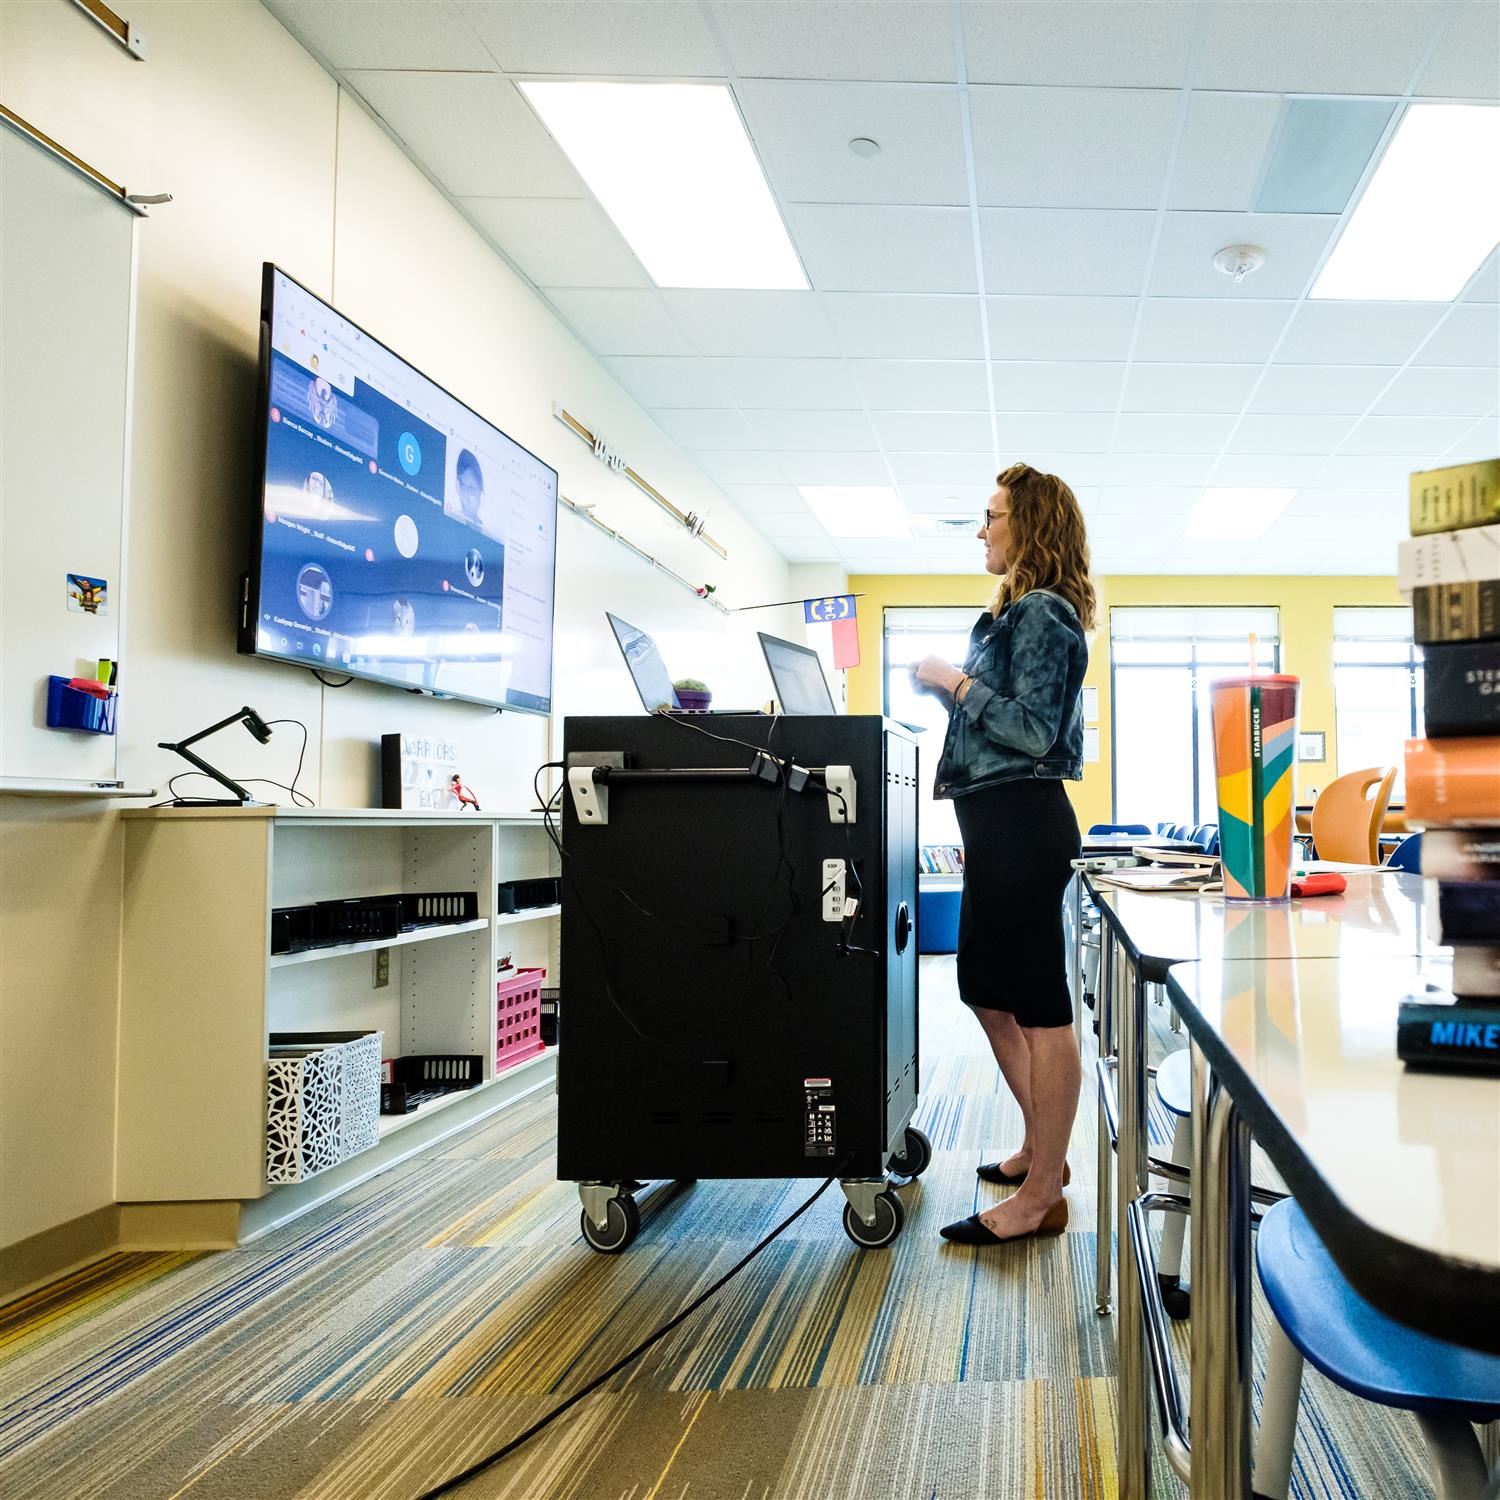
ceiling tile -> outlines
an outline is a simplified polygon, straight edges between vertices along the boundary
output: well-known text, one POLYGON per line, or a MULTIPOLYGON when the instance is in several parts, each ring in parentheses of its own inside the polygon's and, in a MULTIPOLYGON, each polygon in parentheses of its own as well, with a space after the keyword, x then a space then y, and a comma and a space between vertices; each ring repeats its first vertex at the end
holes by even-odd
POLYGON ((1267 455, 1324 456, 1335 450, 1353 428, 1355 419, 1350 416, 1248 414, 1242 417, 1229 445, 1229 452, 1237 454, 1267 455))
POLYGON ((1205 32, 1193 79, 1195 88, 1279 92, 1399 94, 1406 90, 1444 6, 1411 0, 1223 0, 1202 7, 1205 32))
POLYGON ((691 456, 706 475, 721 486, 778 484, 787 483, 790 477, 783 473, 774 455, 762 450, 698 450, 691 456))
POLYGON ((1379 416, 1482 416, 1492 410, 1500 396, 1495 371, 1481 368, 1448 368, 1411 366, 1399 375, 1390 389, 1381 397, 1372 414, 1379 416))
POLYGON ((566 323, 599 355, 690 355, 694 351, 667 313, 661 294, 650 290, 614 290, 554 288, 546 294, 566 323))
POLYGON ((1146 485, 1142 486, 1106 486, 1101 488, 1093 507, 1101 517, 1142 522, 1157 516, 1185 517, 1195 508, 1202 496, 1202 487, 1197 485, 1177 488, 1146 485))
POLYGON ((1166 214, 1152 267, 1150 291, 1155 296, 1192 296, 1235 300, 1300 297, 1311 282, 1324 248, 1339 223, 1336 217, 1299 214, 1243 214, 1200 212, 1174 212, 1166 214), (1238 283, 1213 267, 1213 257, 1220 249, 1241 244, 1255 245, 1266 252, 1265 264, 1238 283))
MULTIPOLYGON (((1308 301, 1300 305, 1276 358, 1285 363, 1387 365, 1404 363, 1437 321, 1444 308, 1439 304, 1308 301)), ((1439 360, 1435 363, 1462 363, 1454 360, 1439 360)))
POLYGON ((724 62, 697 7, 670 0, 612 0, 607 4, 563 4, 548 0, 459 0, 459 9, 505 70, 516 73, 678 76, 682 77, 723 75, 724 62))
POLYGON ((1397 416, 1371 416, 1360 422, 1342 444, 1340 456, 1377 455, 1415 456, 1419 460, 1413 468, 1434 467, 1446 450, 1465 436, 1473 422, 1463 417, 1397 416))
POLYGON ((702 353, 716 355, 827 357, 838 353, 825 321, 820 315, 816 299, 810 292, 731 290, 673 290, 661 294, 672 314, 702 353))
POLYGON ((332 67, 343 69, 494 70, 495 62, 469 25, 443 0, 344 0, 340 5, 329 5, 326 0, 265 0, 272 13, 332 67))
POLYGON ((872 420, 882 446, 888 452, 928 452, 946 448, 961 451, 988 451, 992 442, 990 417, 984 413, 918 412, 882 412, 873 416, 872 420))
POLYGON ((787 209, 792 234, 814 288, 821 291, 851 291, 937 293, 970 293, 977 289, 971 218, 968 208, 918 207, 849 204, 798 204, 787 209))
POLYGON ((983 361, 928 360, 853 360, 848 366, 869 410, 925 410, 987 412, 990 406, 983 361))
POLYGON ((667 434, 684 447, 691 449, 751 449, 765 446, 739 413, 733 410, 711 409, 655 409, 650 414, 667 434))
POLYGON ((726 390, 734 404, 746 409, 795 406, 826 410, 854 410, 863 404, 848 364, 841 359, 751 358, 719 358, 707 361, 720 387, 726 390))
POLYGON ((1493 251, 1474 277, 1464 298, 1465 302, 1493 303, 1500 302, 1500 249, 1493 251))
POLYGON ((992 365, 996 409, 1012 411, 1113 412, 1117 404, 1125 368, 1124 364, 1086 364, 997 362, 992 365))
POLYGON ((994 470, 994 461, 987 447, 984 452, 941 452, 892 454, 889 458, 890 469, 898 484, 904 486, 908 484, 917 485, 972 484, 990 477, 994 470))
POLYGON ((987 299, 991 349, 994 358, 1014 360, 1124 360, 1128 355, 1137 306, 1135 297, 991 297, 987 299))
POLYGON ((978 297, 904 295, 898 294, 830 294, 819 299, 828 314, 840 349, 846 356, 900 359, 978 360, 983 354, 978 297))
POLYGON ((1475 3, 1450 3, 1447 8, 1451 17, 1414 90, 1418 97, 1448 97, 1481 101, 1494 101, 1497 96, 1497 60, 1500 56, 1500 9, 1491 0, 1475 3))
POLYGON ((583 197, 586 191, 576 173, 509 81, 495 75, 443 72, 382 72, 348 71, 343 77, 451 194, 460 197, 496 196, 583 197))
POLYGON ((1110 0, 1106 3, 1072 3, 1068 0, 1020 0, 1000 5, 991 0, 964 0, 962 11, 968 78, 975 82, 1174 88, 1183 84, 1195 5, 1183 3, 1132 3, 1128 0, 1110 0))
POLYGON ((618 356, 604 361, 634 398, 646 407, 690 407, 707 403, 717 406, 732 405, 732 399, 715 377, 710 361, 690 357, 618 356))
POLYGON ((1026 450, 1049 451, 1071 454, 1107 453, 1113 417, 1104 413, 1005 411, 996 412, 998 439, 1001 452, 1026 450))
POLYGON ((1281 455, 1227 454, 1211 470, 1211 480, 1214 485, 1259 488, 1296 488, 1312 481, 1319 472, 1323 459, 1314 455, 1290 456, 1281 455))
POLYGON ((1161 199, 1178 109, 1178 94, 1169 91, 1069 88, 980 87, 969 90, 978 203, 989 206, 1155 209, 1161 199))
POLYGON ((534 284, 541 286, 632 287, 650 286, 650 280, 607 216, 593 200, 554 198, 461 198, 460 205, 534 284))
POLYGON ((1113 450, 1120 453, 1152 453, 1166 451, 1185 454, 1216 454, 1221 451, 1235 423, 1235 417, 1227 414, 1157 414, 1130 413, 1121 415, 1115 433, 1113 450))
POLYGON ((875 452, 811 452, 787 451, 778 455, 778 463, 785 481, 795 485, 890 485, 891 474, 883 458, 875 452))
POLYGON ((1160 485, 1164 487, 1201 485, 1206 481, 1214 461, 1210 455, 1169 454, 1116 454, 1109 458, 1105 475, 1111 484, 1130 486, 1160 485))
POLYGON ((918 205, 967 205, 969 201, 957 89, 926 86, 745 79, 736 86, 758 148, 781 201, 918 205), (873 157, 855 156, 848 143, 859 136, 877 141, 881 150, 873 157))
POLYGON ((1379 496, 1393 493, 1403 495, 1407 493, 1410 472, 1423 467, 1422 462, 1413 462, 1401 457, 1340 454, 1322 461, 1313 476, 1304 482, 1311 486, 1337 489, 1358 488, 1379 496))
POLYGON ((1482 461, 1493 457, 1500 452, 1500 408, 1477 420, 1464 436, 1443 454, 1443 465, 1451 465, 1482 461))
POLYGON ((832 451, 853 452, 876 449, 877 445, 868 417, 861 411, 837 410, 769 410, 750 411, 746 417, 767 447, 777 450, 832 451))
POLYGON ((1254 364, 1201 364, 1133 363, 1130 368, 1122 403, 1124 412, 1188 412, 1237 413, 1242 410, 1262 367, 1254 364))
POLYGON ((1172 209, 1243 211, 1250 209, 1283 102, 1275 94, 1236 94, 1193 92, 1183 138, 1179 145, 1168 202, 1172 209))
POLYGON ((806 503, 793 485, 753 485, 729 484, 724 486, 724 492, 745 514, 755 516, 779 513, 806 514, 808 509, 806 503))
POLYGON ((756 518, 757 529, 772 540, 804 538, 817 538, 829 536, 827 531, 812 513, 804 507, 803 513, 768 513, 756 518))
POLYGON ((1025 461, 1040 472, 1058 475, 1081 497, 1093 487, 1101 485, 1107 480, 1110 461, 1104 453, 1063 453, 1043 451, 1030 451, 1020 454, 1002 449, 1002 464, 1008 464, 1015 461, 1025 461))
POLYGON ((1013 208, 980 211, 987 292, 998 294, 1030 293, 1088 295, 1138 295, 1145 278, 1155 215, 1147 211, 1013 208))
POLYGON ((1274 364, 1268 368, 1248 408, 1253 412, 1275 414, 1363 414, 1395 373, 1396 367, 1376 365, 1322 365, 1310 363, 1299 365, 1274 364))
POLYGON ((1412 362, 1419 365, 1495 367, 1500 364, 1500 306, 1481 303, 1464 303, 1453 307, 1447 318, 1415 356, 1412 362))
POLYGON ((1155 298, 1148 299, 1136 348, 1136 358, 1156 362, 1205 361, 1227 363, 1258 362, 1268 358, 1286 322, 1291 303, 1266 300, 1231 301, 1219 299, 1155 298))
POLYGON ((743 77, 954 82, 954 53, 947 5, 883 0, 875 7, 863 0, 718 0, 710 6, 735 69, 743 77))

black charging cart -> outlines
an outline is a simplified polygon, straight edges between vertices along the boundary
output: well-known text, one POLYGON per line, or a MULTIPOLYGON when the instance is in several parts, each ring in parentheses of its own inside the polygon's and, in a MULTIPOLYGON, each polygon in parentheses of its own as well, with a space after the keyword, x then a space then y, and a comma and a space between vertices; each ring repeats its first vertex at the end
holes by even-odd
POLYGON ((844 1230, 861 1247, 882 1248, 900 1235, 906 1213, 894 1188, 929 1165, 931 1144, 911 1123, 918 1094, 917 973, 916 743, 908 730, 878 716, 661 715, 568 718, 565 725, 561 966, 567 977, 568 1045, 559 1050, 558 1176, 579 1185, 584 1239, 599 1252, 619 1251, 633 1240, 641 1223, 634 1193, 651 1180, 838 1176, 846 1197, 844 1230))

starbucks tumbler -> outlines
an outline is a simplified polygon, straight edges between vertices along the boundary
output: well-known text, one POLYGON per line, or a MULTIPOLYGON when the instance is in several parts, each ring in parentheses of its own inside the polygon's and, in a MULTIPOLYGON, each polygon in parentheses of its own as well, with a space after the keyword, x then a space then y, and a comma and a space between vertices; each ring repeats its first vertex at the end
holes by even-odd
POLYGON ((1224 891, 1227 900, 1286 900, 1289 896, 1293 840, 1293 778, 1300 684, 1298 676, 1280 674, 1259 674, 1221 679, 1210 684, 1224 891))

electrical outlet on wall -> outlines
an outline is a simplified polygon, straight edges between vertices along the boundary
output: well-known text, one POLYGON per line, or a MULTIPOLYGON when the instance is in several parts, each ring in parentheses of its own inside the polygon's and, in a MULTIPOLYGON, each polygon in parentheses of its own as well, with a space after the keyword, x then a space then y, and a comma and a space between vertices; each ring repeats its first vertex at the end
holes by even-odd
POLYGON ((373 988, 378 988, 388 987, 390 980, 390 950, 386 948, 378 948, 373 955, 373 988))
POLYGON ((822 863, 822 876, 820 887, 823 891, 822 902, 822 914, 824 922, 841 922, 845 915, 846 883, 846 870, 845 861, 841 859, 825 859, 822 863))

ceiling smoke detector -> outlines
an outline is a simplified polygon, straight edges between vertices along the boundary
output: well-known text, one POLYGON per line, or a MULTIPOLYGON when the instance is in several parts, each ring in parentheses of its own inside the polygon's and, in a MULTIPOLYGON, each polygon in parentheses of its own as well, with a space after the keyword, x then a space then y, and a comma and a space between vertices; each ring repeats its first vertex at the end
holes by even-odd
POLYGON ((1266 260, 1266 252, 1258 246, 1242 244, 1226 247, 1215 254, 1212 263, 1215 269, 1233 278, 1234 283, 1238 285, 1249 275, 1261 268, 1266 260))
POLYGON ((881 148, 878 142, 871 138, 865 137, 857 137, 849 141, 849 148, 853 154, 866 158, 872 157, 878 154, 881 148))

